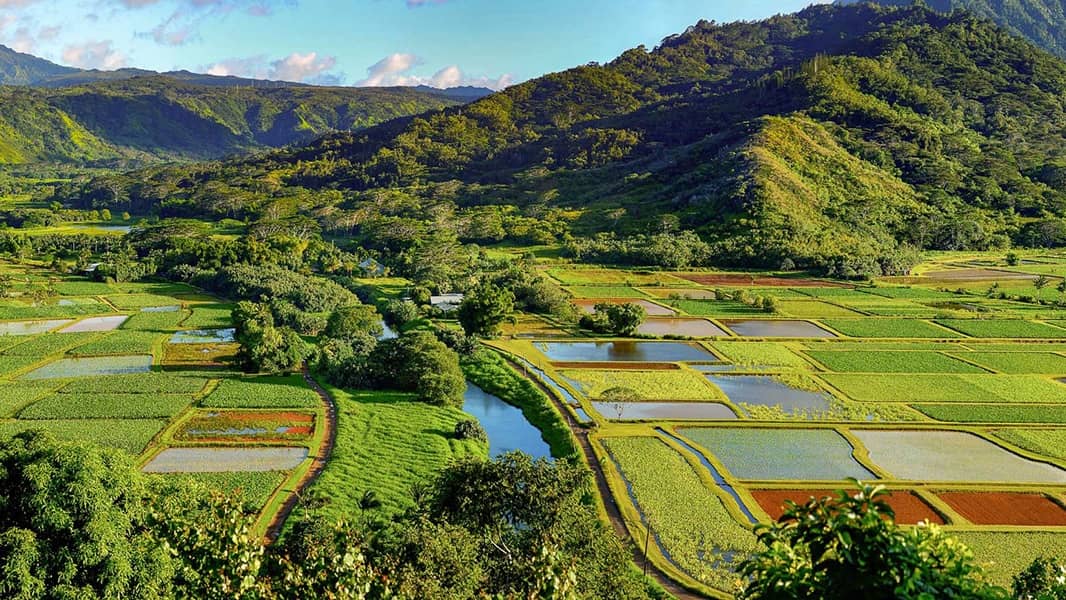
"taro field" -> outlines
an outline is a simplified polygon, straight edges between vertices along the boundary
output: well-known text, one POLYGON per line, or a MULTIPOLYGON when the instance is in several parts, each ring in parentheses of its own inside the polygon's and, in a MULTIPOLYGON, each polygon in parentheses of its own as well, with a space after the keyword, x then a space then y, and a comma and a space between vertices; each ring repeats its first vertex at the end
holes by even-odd
POLYGON ((727 597, 733 592, 735 563, 757 549, 752 528, 781 516, 786 501, 803 501, 848 487, 848 477, 886 485, 899 524, 937 523, 967 543, 1003 585, 1037 555, 1066 556, 1066 293, 1055 290, 1066 273, 1066 256, 1033 254, 1014 266, 986 256, 951 256, 919 267, 916 276, 851 285, 784 274, 647 272, 556 266, 544 272, 582 308, 606 301, 654 307, 634 338, 597 337, 576 327, 524 315, 491 344, 526 367, 528 377, 539 379, 571 413, 574 428, 587 428, 601 470, 634 540, 650 540, 649 558, 678 581, 713 597, 727 597))
POLYGON ((322 443, 325 407, 301 377, 256 377, 237 374, 230 365, 238 347, 233 343, 229 317, 230 305, 185 285, 169 283, 102 283, 8 263, 1 268, 12 283, 0 301, 0 437, 32 429, 48 431, 59 438, 94 443, 124 453, 145 471, 163 477, 188 479, 225 492, 240 491, 250 508, 260 512, 259 530, 264 532, 278 509, 309 468, 322 443), (47 288, 47 294, 29 292, 36 288, 47 288))

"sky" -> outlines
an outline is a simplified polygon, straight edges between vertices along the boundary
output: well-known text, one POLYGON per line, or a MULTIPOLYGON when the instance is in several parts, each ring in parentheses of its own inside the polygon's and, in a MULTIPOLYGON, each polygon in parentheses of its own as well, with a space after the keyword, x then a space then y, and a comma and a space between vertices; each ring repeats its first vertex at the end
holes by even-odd
POLYGON ((723 22, 754 19, 800 10, 813 0, 0 0, 0 44, 65 65, 109 70, 131 66, 160 71, 179 70, 330 85, 376 86, 425 84, 440 87, 475 85, 497 89, 544 74, 595 61, 605 63, 627 49, 643 44, 648 47, 702 19, 723 22))

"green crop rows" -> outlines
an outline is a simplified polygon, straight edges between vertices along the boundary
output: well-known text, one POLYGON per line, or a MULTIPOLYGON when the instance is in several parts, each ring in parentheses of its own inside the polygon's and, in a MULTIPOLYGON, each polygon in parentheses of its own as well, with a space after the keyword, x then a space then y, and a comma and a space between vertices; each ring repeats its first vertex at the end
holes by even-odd
POLYGON ((845 352, 808 350, 807 354, 827 367, 830 371, 845 372, 890 373, 982 373, 984 370, 940 353, 928 351, 849 351, 845 352))
POLYGON ((223 380, 215 391, 208 395, 203 402, 204 406, 218 408, 297 408, 318 406, 319 400, 317 395, 308 388, 300 375, 290 376, 263 376, 251 378, 235 377, 223 380))
POLYGON ((611 438, 603 441, 612 457, 616 460, 625 479, 631 486, 639 509, 669 556, 678 567, 706 585, 722 590, 731 590, 736 576, 732 571, 736 563, 760 547, 751 531, 737 523, 719 499, 701 480, 692 466, 679 454, 657 438, 611 438))

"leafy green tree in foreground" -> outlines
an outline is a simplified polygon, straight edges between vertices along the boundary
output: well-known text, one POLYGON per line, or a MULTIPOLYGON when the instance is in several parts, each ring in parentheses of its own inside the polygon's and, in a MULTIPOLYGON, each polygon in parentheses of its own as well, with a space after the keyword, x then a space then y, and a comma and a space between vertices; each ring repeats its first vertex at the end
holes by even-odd
POLYGON ((1041 557, 1036 559, 1026 570, 1014 577, 1013 584, 1013 591, 1016 598, 1023 600, 1066 600, 1066 559, 1049 559, 1041 557))
POLYGON ((512 291, 489 284, 484 284, 467 293, 458 310, 458 319, 464 330, 468 335, 485 337, 492 337, 499 334, 499 325, 511 317, 515 309, 515 296, 512 291))
POLYGON ((142 477, 119 452, 100 450, 79 444, 57 444, 51 436, 40 432, 24 432, 0 444, 0 597, 23 600, 138 598, 148 600, 170 597, 173 569, 171 557, 149 531, 147 502, 151 495, 142 477))
POLYGON ((739 597, 751 600, 812 600, 964 598, 974 600, 1006 599, 1006 592, 988 583, 969 549, 931 524, 904 529, 894 524, 894 512, 883 499, 886 494, 884 487, 862 486, 858 493, 841 492, 837 498, 814 499, 803 505, 791 504, 777 524, 759 527, 758 536, 768 549, 743 561, 739 570, 747 579, 747 587, 739 597))

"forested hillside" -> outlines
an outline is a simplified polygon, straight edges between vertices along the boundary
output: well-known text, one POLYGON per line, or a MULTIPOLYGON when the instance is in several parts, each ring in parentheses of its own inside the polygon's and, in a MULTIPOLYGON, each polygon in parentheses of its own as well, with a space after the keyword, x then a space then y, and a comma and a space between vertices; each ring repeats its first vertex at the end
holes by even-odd
POLYGON ((722 25, 702 22, 651 51, 637 47, 606 65, 588 65, 526 82, 468 105, 387 123, 363 132, 329 135, 305 147, 196 170, 162 169, 99 179, 85 187, 61 191, 64 200, 80 206, 116 205, 137 210, 205 217, 275 218, 279 215, 315 218, 325 230, 352 234, 369 248, 401 250, 444 229, 465 241, 548 241, 579 233, 570 248, 584 256, 647 257, 638 247, 656 242, 650 234, 692 230, 701 235, 690 258, 698 262, 777 266, 786 262, 845 275, 905 270, 916 248, 985 248, 1015 242, 1054 244, 1066 242, 1066 155, 1066 63, 983 20, 964 14, 943 15, 918 7, 895 9, 868 5, 820 6, 759 22, 722 25), (614 232, 626 237, 588 239, 598 232, 614 232), (337 190, 331 194, 304 193, 299 190, 337 190))
POLYGON ((204 86, 159 75, 49 89, 30 87, 0 87, 0 164, 40 162, 83 162, 107 164, 126 159, 209 159, 239 152, 305 142, 327 132, 360 129, 398 117, 454 105, 460 102, 441 93, 403 89, 326 88, 307 86, 204 86))
MULTIPOLYGON (((1005 28, 1032 41, 1036 44, 1060 56, 1066 57, 1066 7, 1062 0, 924 0, 927 6, 941 12, 951 12, 955 10, 966 10, 982 17, 988 18, 1005 28)), ((886 6, 907 6, 914 4, 914 0, 871 0, 886 6)), ((855 3, 850 0, 840 3, 855 3)))

